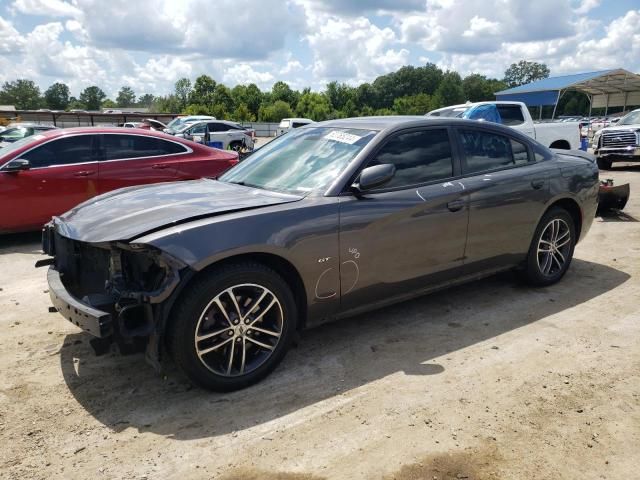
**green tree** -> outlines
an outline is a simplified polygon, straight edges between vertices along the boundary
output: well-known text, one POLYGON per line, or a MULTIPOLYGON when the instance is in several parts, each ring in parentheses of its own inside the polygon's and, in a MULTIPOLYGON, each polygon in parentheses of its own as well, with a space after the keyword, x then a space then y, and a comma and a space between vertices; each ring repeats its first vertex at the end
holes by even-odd
POLYGON ((422 115, 434 109, 434 100, 433 96, 423 93, 415 95, 402 97, 395 99, 393 107, 394 112, 399 115, 422 115))
POLYGON ((334 110, 342 111, 350 100, 354 102, 356 95, 356 90, 345 83, 340 83, 333 81, 328 83, 325 90, 325 94, 334 110))
POLYGON ((514 87, 549 77, 550 73, 550 69, 543 63, 531 62, 524 60, 522 60, 517 63, 513 63, 505 72, 504 81, 508 88, 514 87))
POLYGON ((240 103, 235 110, 233 115, 233 119, 237 121, 244 122, 248 122, 255 121, 255 117, 249 110, 249 109, 245 103, 240 103))
POLYGON ((231 90, 223 84, 217 84, 214 90, 212 99, 214 106, 218 107, 222 107, 223 111, 227 113, 233 111, 234 107, 234 103, 231 94, 231 90))
POLYGON ((308 92, 301 96, 296 109, 297 114, 301 117, 309 118, 313 120, 319 121, 328 119, 331 113, 331 105, 326 95, 315 92, 308 92))
POLYGON ((261 106, 259 113, 261 121, 270 122, 279 122, 284 118, 293 117, 293 112, 289 104, 281 100, 276 100, 273 104, 269 105, 265 105, 261 106))
POLYGON ((70 92, 68 87, 65 83, 56 82, 47 89, 44 94, 44 98, 47 108, 54 110, 64 110, 68 107, 70 100, 70 92))
POLYGON ((13 105, 19 110, 26 110, 39 108, 41 104, 40 90, 36 84, 33 81, 25 79, 18 79, 18 80, 4 83, 0 92, 0 103, 4 104, 13 105))
POLYGON ((147 93, 139 97, 138 100, 137 105, 141 107, 147 108, 151 108, 155 100, 155 99, 154 95, 150 94, 147 93))
POLYGON ((102 108, 111 109, 117 108, 119 105, 115 102, 112 100, 107 98, 107 99, 102 102, 101 106, 102 108))
POLYGON ((213 105, 214 101, 214 94, 217 84, 215 80, 206 74, 204 74, 196 78, 193 88, 189 95, 189 102, 193 104, 209 105, 213 105))
POLYGON ((203 104, 199 103, 192 103, 185 108, 184 113, 188 115, 211 115, 211 109, 207 106, 203 104))
POLYGON ((257 118, 258 114, 258 111, 263 100, 263 93, 256 84, 252 83, 246 87, 244 102, 247 106, 250 112, 257 118))
POLYGON ((117 106, 126 108, 135 105, 136 96, 132 88, 128 86, 123 86, 120 90, 116 98, 117 106))
POLYGON ((171 94, 171 95, 156 97, 153 104, 150 108, 150 111, 158 113, 181 113, 182 111, 180 100, 176 95, 171 94))
POLYGON ((185 109, 187 105, 188 101, 192 88, 191 81, 187 78, 182 78, 175 82, 174 89, 174 94, 177 99, 179 103, 179 112, 185 109))
POLYGON ((69 100, 68 109, 69 110, 81 110, 85 108, 85 105, 81 102, 75 97, 71 96, 69 100))
POLYGON ((86 110, 99 110, 103 101, 106 99, 106 95, 99 87, 95 86, 91 86, 84 89, 81 93, 79 97, 79 101, 83 104, 86 110))
POLYGON ((276 81, 272 87, 271 96, 271 101, 274 103, 279 100, 283 101, 289 104, 294 109, 297 103, 299 94, 293 91, 288 84, 282 81, 276 81))
POLYGON ((447 71, 443 76, 442 80, 435 93, 438 106, 447 106, 462 103, 465 101, 461 77, 457 72, 447 71))

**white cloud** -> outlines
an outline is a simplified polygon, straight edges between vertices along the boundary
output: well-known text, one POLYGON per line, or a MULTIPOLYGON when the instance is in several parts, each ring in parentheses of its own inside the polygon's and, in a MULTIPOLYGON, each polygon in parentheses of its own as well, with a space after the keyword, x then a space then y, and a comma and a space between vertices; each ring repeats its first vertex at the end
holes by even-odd
POLYGON ((79 17, 82 13, 80 9, 68 2, 61 0, 15 0, 12 5, 12 10, 23 14, 54 17, 79 17))
POLYGON ((16 54, 22 51, 25 43, 24 39, 14 27, 12 23, 0 17, 0 53, 7 54, 16 54))
POLYGON ((396 69, 408 62, 409 52, 406 48, 398 49, 392 48, 399 42, 392 28, 380 28, 370 22, 367 18, 359 17, 350 21, 336 17, 321 15, 316 14, 312 16, 307 16, 308 22, 307 27, 309 32, 306 38, 313 53, 313 74, 317 77, 315 82, 336 79, 350 83, 358 83, 371 80, 379 75, 396 69))
POLYGON ((587 13, 593 9, 599 6, 601 2, 601 0, 582 0, 580 3, 579 7, 575 9, 575 13, 582 15, 586 14, 587 13))
POLYGON ((254 83, 263 88, 273 83, 275 78, 270 72, 261 72, 256 70, 249 64, 244 63, 242 64, 236 64, 225 69, 223 77, 223 81, 230 85, 254 83))

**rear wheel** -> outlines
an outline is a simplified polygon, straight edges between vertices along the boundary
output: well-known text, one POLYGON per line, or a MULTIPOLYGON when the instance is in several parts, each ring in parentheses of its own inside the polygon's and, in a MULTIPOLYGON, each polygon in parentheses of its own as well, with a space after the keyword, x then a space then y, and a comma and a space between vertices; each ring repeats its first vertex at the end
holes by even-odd
POLYGON ((296 326, 297 312, 293 296, 286 282, 275 272, 264 265, 252 263, 237 263, 212 271, 196 282, 179 301, 173 312, 170 334, 171 349, 175 362, 191 381, 203 388, 216 391, 229 391, 243 388, 260 380, 269 374, 283 358, 291 343, 296 326))
POLYGON ((554 284, 563 277, 570 265, 575 247, 576 237, 574 221, 567 211, 558 207, 554 207, 545 214, 537 227, 529 250, 523 275, 525 280, 532 285, 543 286, 554 284))
POLYGON ((597 164, 600 170, 610 170, 612 167, 612 161, 600 157, 598 158, 597 159, 597 164))

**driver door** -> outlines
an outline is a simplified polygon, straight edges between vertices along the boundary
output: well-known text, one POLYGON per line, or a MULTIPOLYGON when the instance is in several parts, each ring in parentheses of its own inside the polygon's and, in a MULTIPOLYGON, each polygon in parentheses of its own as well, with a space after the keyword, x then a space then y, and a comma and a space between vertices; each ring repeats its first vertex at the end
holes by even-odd
POLYGON ((53 216, 61 214, 95 195, 97 191, 98 167, 94 142, 97 135, 75 135, 62 137, 40 145, 22 154, 18 158, 30 161, 30 169, 16 172, 2 172, 1 193, 11 191, 11 201, 2 203, 1 210, 2 222, 1 229, 18 230, 30 228, 39 228, 53 216))
POLYGON ((341 311, 358 310, 360 306, 409 295, 452 278, 462 266, 467 234, 468 214, 467 197, 462 183, 452 179, 459 174, 460 168, 451 139, 450 129, 439 127, 407 130, 393 136, 372 156, 366 166, 388 163, 393 163, 397 170, 392 180, 379 188, 356 195, 342 196, 340 206, 340 249, 341 311))

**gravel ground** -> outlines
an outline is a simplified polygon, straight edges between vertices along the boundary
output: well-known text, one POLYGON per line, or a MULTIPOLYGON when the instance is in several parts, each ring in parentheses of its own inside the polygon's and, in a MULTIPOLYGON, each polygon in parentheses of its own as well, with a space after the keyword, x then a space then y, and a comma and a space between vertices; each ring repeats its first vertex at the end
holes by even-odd
POLYGON ((605 176, 632 183, 632 198, 623 215, 597 218, 587 238, 577 247, 573 265, 563 281, 552 288, 534 289, 522 286, 509 273, 306 332, 298 346, 265 382, 233 394, 212 394, 193 388, 173 370, 163 379, 145 364, 141 355, 95 357, 84 334, 57 314, 46 311, 49 305, 44 269, 32 268, 39 255, 38 234, 6 236, 0 239, 0 477, 16 479, 122 478, 153 479, 460 479, 609 479, 636 478, 640 460, 640 247, 640 166, 620 167, 605 176))

